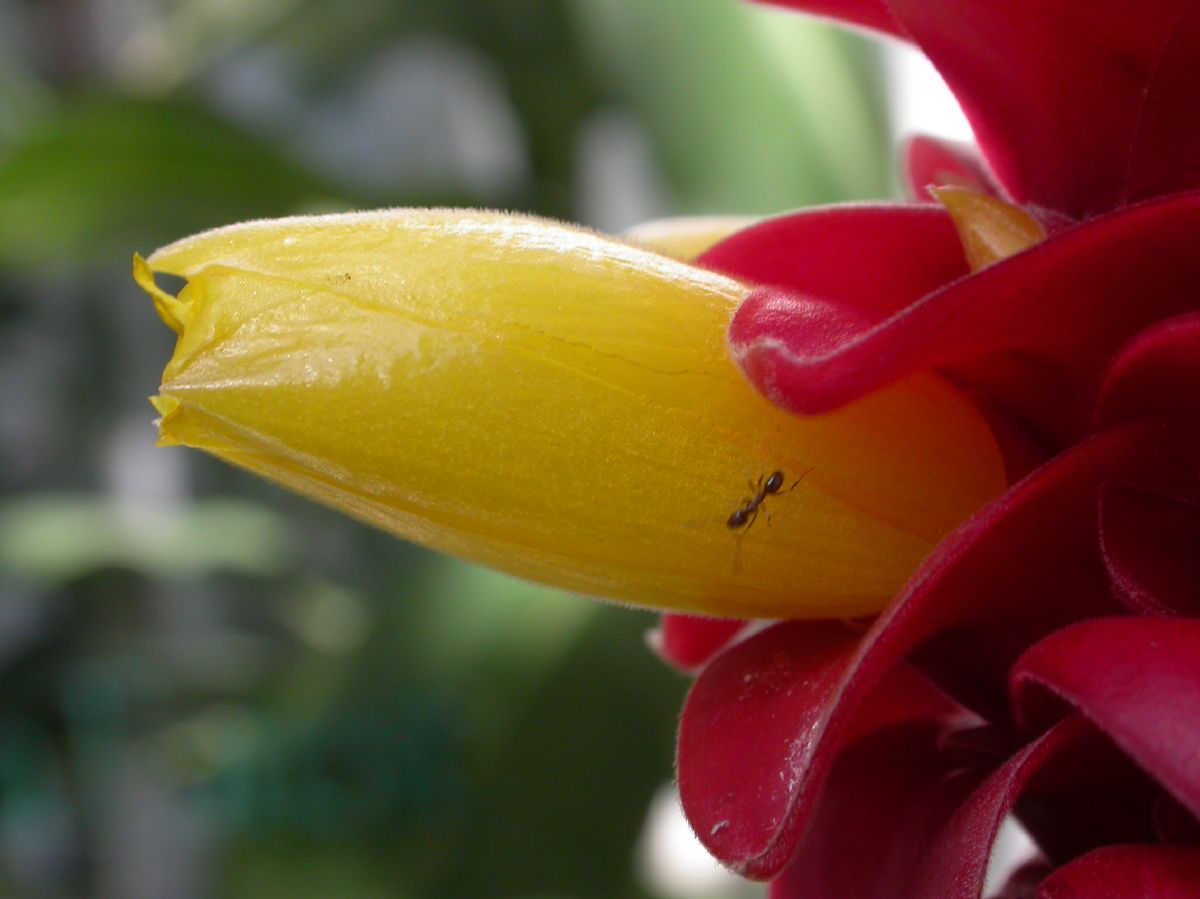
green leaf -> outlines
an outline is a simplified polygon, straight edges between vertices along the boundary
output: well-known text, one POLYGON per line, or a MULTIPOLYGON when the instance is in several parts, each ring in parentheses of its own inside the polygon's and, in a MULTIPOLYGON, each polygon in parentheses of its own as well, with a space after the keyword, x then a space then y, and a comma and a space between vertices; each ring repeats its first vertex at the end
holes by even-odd
POLYGON ((201 108, 181 103, 138 101, 99 97, 73 102, 27 126, 0 156, 0 264, 42 265, 98 262, 115 254, 127 258, 132 248, 149 249, 187 233, 241 219, 281 215, 316 205, 331 205, 326 187, 272 151, 201 108))
POLYGON ((719 0, 577 0, 575 7, 583 35, 592 44, 606 70, 615 73, 622 91, 642 114, 664 156, 662 161, 687 212, 769 213, 807 204, 887 195, 890 167, 879 85, 869 44, 820 22, 785 13, 719 0))

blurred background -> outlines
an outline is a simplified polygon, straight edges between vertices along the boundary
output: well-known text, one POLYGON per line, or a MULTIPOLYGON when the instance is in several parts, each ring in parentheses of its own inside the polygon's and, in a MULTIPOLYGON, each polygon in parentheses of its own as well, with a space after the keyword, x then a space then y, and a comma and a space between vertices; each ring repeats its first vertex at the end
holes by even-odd
POLYGON ((880 58, 864 39, 736 0, 354 0, 0 0, 0 895, 38 897, 475 897, 696 899, 763 895, 696 865, 670 798, 674 728, 688 680, 659 663, 643 645, 654 617, 554 593, 424 553, 185 449, 156 450, 149 404, 173 341, 129 276, 130 257, 197 230, 246 218, 393 205, 473 205, 531 211, 617 231, 643 219, 679 213, 769 213, 811 203, 889 195, 894 189, 880 58))

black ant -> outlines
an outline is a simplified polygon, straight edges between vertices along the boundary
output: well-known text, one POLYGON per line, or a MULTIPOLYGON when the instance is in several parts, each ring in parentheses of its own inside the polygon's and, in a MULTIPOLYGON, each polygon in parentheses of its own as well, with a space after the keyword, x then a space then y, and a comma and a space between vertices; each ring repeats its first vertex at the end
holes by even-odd
MULTIPOLYGON (((780 470, 776 470, 764 479, 760 476, 757 482, 750 485, 754 495, 744 500, 740 506, 732 512, 725 523, 729 530, 748 529, 757 518, 760 509, 768 496, 780 493, 785 482, 785 474, 780 470)), ((788 489, 787 493, 795 488, 811 469, 804 472, 788 489)), ((764 509, 769 521, 770 513, 764 509)))

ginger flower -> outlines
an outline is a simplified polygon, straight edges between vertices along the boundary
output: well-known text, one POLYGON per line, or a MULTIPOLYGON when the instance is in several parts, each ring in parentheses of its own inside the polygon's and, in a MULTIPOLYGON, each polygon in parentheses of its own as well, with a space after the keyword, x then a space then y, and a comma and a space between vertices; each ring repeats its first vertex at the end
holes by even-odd
POLYGON ((772 897, 981 897, 1000 824, 1011 817, 1023 825, 1039 852, 992 894, 1009 898, 1196 896, 1200 880, 1200 485, 1200 118, 1200 6, 1190 2, 1060 4, 958 0, 828 0, 785 4, 912 40, 928 54, 956 92, 979 138, 982 155, 920 138, 908 147, 908 178, 917 204, 816 209, 745 228, 705 252, 700 263, 757 285, 734 317, 729 341, 742 369, 765 396, 802 416, 828 412, 917 373, 937 371, 975 398, 1004 447, 1014 484, 940 544, 865 634, 835 622, 783 622, 731 643, 736 627, 671 617, 663 625, 663 651, 680 664, 701 669, 682 716, 678 765, 682 802, 697 833, 719 860, 753 877, 773 878, 772 897))
POLYGON ((241 224, 188 238, 135 261, 135 275, 180 338, 157 397, 162 443, 193 445, 417 542, 569 589, 668 611, 657 641, 664 658, 698 674, 681 717, 678 762, 680 796, 696 833, 718 860, 748 876, 772 881, 772 897, 984 897, 989 855, 1005 820, 1020 821, 1039 852, 993 892, 1000 897, 1194 896, 1200 877, 1200 261, 1200 6, 1190 0, 1053 4, 1028 0, 816 0, 780 3, 916 42, 947 77, 974 126, 982 153, 917 138, 905 160, 915 202, 821 208, 758 222, 667 227, 620 240, 541 220, 468 211, 391 211, 241 224), (186 279, 178 296, 159 288, 155 272, 186 279))

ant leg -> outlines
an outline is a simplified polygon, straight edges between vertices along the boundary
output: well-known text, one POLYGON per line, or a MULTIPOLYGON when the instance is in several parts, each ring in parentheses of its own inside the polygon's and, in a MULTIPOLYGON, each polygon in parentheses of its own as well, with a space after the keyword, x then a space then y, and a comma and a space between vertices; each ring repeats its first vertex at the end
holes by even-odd
POLYGON ((797 478, 785 492, 789 493, 797 487, 801 481, 803 481, 806 476, 813 471, 813 467, 809 467, 797 478))
POLYGON ((749 517, 745 526, 742 532, 743 535, 749 532, 749 531, 757 519, 762 509, 762 506, 757 506, 749 517))

